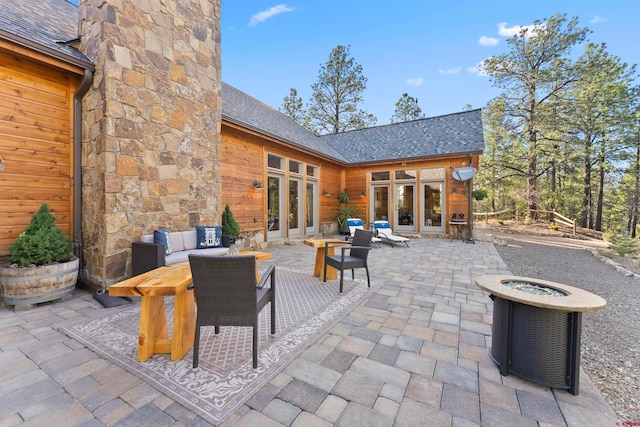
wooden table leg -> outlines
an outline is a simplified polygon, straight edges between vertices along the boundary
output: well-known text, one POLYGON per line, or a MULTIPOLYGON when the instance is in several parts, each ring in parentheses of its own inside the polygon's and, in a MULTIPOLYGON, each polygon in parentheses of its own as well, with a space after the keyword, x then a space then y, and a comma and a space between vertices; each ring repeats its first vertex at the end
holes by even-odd
POLYGON ((168 330, 166 318, 166 313, 164 301, 164 297, 160 296, 142 296, 141 300, 139 338, 137 360, 141 362, 147 360, 155 353, 166 353, 170 352, 170 343, 168 337, 168 330))
MULTIPOLYGON (((317 248, 316 258, 314 268, 314 275, 324 280, 324 269, 325 247, 323 246, 317 248)), ((337 279, 337 270, 330 266, 328 266, 327 275, 327 280, 337 279)), ((330 256, 335 255, 334 247, 329 246, 327 254, 330 256)))
POLYGON ((171 360, 178 360, 182 359, 194 343, 195 323, 195 313, 194 290, 186 290, 175 296, 174 305, 174 318, 171 345, 171 360))

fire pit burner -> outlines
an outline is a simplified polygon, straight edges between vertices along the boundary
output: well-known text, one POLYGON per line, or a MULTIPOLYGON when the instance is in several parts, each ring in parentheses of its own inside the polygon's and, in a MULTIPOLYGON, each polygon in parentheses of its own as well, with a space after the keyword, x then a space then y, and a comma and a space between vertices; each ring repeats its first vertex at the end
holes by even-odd
POLYGON ((564 297, 568 295, 568 293, 558 289, 548 286, 543 285, 536 283, 524 281, 506 281, 501 283, 510 288, 529 293, 537 295, 541 295, 559 297, 564 297))

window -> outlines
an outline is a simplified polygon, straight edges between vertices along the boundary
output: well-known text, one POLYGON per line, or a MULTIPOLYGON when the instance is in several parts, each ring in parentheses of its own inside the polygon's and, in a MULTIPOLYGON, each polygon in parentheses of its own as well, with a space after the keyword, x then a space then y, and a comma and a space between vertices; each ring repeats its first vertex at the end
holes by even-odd
POLYGON ((379 171, 375 172, 371 172, 371 181, 375 182, 378 181, 389 181, 390 179, 390 172, 388 171, 379 171))
POLYGON ((395 179, 398 180, 415 180, 416 178, 416 169, 403 169, 399 170, 395 170, 395 179))
POLYGON ((421 181, 439 181, 444 180, 445 176, 445 169, 441 167, 436 168, 424 168, 420 170, 420 177, 421 181))
POLYGON ((307 177, 317 178, 318 176, 318 167, 310 165, 307 165, 306 167, 307 173, 306 171, 307 177))
POLYGON ((284 160, 282 157, 271 154, 268 154, 268 168, 283 170, 283 166, 284 160))
POLYGON ((289 172, 299 174, 301 170, 301 166, 300 162, 292 160, 289 160, 289 172))

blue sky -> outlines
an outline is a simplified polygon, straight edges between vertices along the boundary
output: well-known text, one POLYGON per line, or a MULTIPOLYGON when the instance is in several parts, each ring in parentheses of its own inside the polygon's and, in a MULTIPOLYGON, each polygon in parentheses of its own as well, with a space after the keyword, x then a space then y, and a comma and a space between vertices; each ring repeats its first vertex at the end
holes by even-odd
POLYGON ((630 64, 640 64, 640 0, 565 0, 528 2, 463 0, 438 2, 413 0, 378 1, 342 0, 305 1, 223 0, 221 15, 222 49, 222 77, 224 81, 275 108, 279 107, 291 87, 295 87, 305 102, 311 97, 311 86, 317 79, 321 64, 325 64, 332 49, 338 45, 349 45, 351 55, 363 68, 363 75, 369 79, 361 107, 376 116, 379 124, 388 124, 396 102, 404 92, 418 99, 419 105, 428 117, 461 111, 467 103, 479 109, 500 92, 486 78, 473 70, 484 58, 507 52, 506 38, 521 25, 529 25, 536 19, 545 19, 557 13, 566 13, 569 18, 577 15, 581 26, 592 30, 588 40, 598 43, 606 42, 610 53, 630 64))

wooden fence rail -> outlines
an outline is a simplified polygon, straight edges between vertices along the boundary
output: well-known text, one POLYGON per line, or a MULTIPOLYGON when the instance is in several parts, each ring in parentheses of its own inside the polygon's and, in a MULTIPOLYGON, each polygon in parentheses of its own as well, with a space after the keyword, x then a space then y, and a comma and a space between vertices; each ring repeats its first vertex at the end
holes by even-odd
MULTIPOLYGON (((547 215, 550 222, 563 225, 571 228, 573 236, 577 234, 577 220, 569 218, 555 211, 543 210, 532 210, 528 209, 527 212, 539 214, 542 213, 547 215)), ((473 215, 479 219, 484 218, 485 222, 488 222, 489 218, 503 218, 507 216, 511 216, 515 217, 516 214, 514 210, 510 209, 493 212, 474 212, 473 215)))

